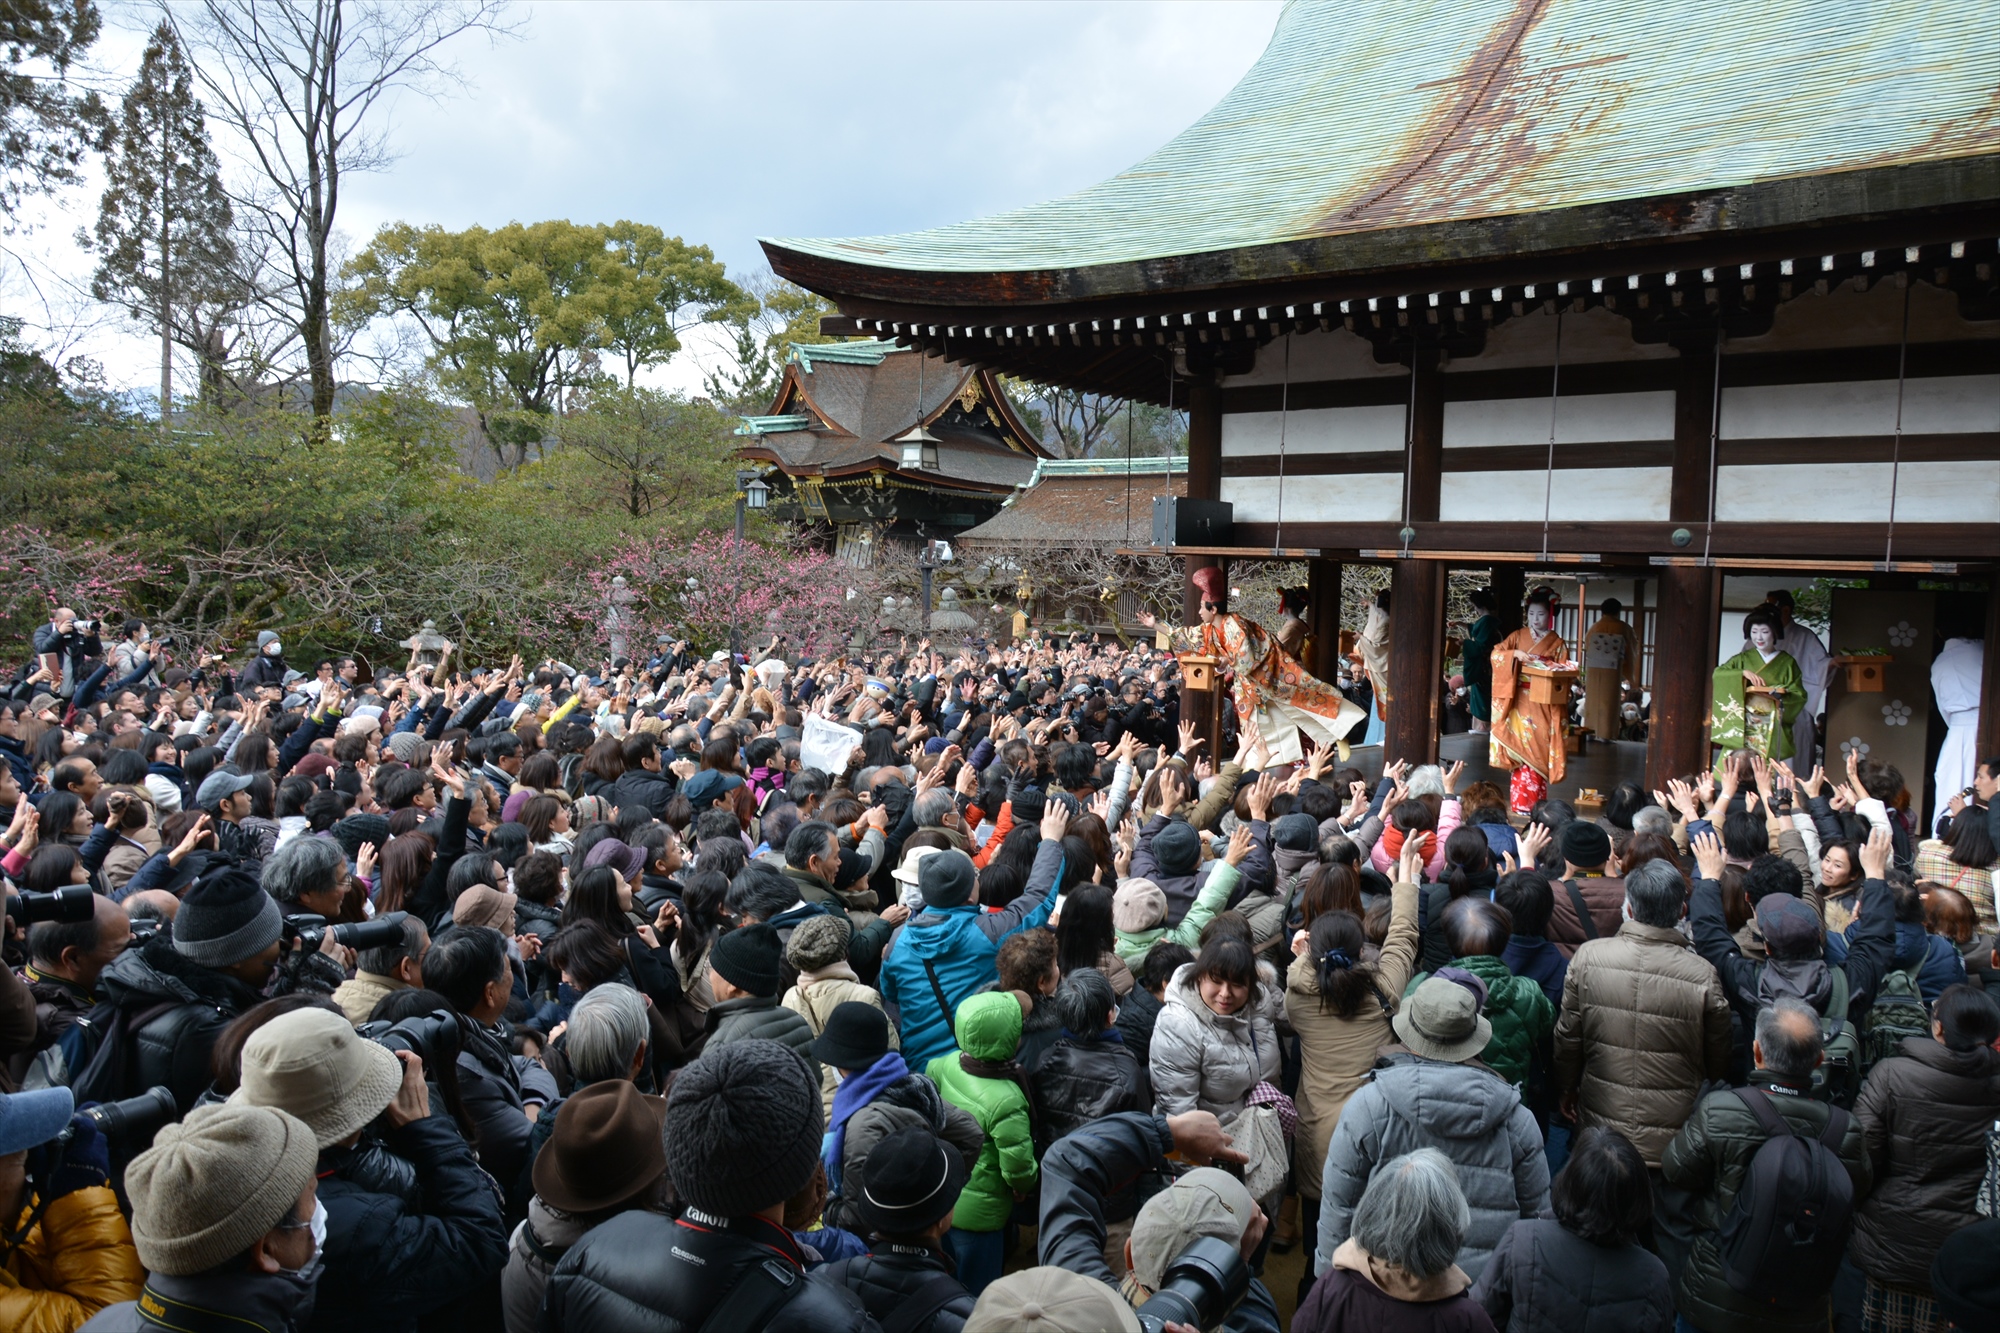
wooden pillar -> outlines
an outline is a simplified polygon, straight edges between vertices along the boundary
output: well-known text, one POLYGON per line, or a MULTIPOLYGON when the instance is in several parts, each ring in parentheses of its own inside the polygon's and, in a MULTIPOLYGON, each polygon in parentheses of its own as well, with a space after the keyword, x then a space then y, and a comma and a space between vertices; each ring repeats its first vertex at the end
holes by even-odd
POLYGON ((1336 682, 1338 670, 1342 599, 1341 594, 1342 569, 1338 560, 1312 559, 1308 566, 1308 622, 1310 630, 1311 650, 1305 666, 1311 674, 1330 684, 1336 682))
MULTIPOLYGON (((1671 566, 1660 569, 1646 773, 1647 789, 1663 789, 1668 778, 1705 771, 1710 760, 1706 723, 1710 705, 1720 579, 1714 568, 1671 566)), ((1680 354, 1676 389, 1674 450, 1669 499, 1670 519, 1695 531, 1687 553, 1699 554, 1702 526, 1709 520, 1711 487, 1711 436, 1715 427, 1716 345, 1712 336, 1695 336, 1677 344, 1680 354)))
POLYGON ((1523 566, 1510 564, 1497 564, 1492 568, 1490 584, 1495 600, 1494 614, 1497 636, 1503 638, 1522 626, 1525 596, 1525 570, 1523 566))
POLYGON ((1414 559, 1395 562, 1391 583, 1389 689, 1384 748, 1384 762, 1406 760, 1413 764, 1435 762, 1438 752, 1439 725, 1437 715, 1440 690, 1445 566, 1441 561, 1414 559))
MULTIPOLYGON (((1211 380, 1197 380, 1188 385, 1189 437, 1188 484, 1187 494, 1189 499, 1216 500, 1220 498, 1221 462, 1221 399, 1219 386, 1211 380)), ((1196 569, 1221 563, 1214 557, 1190 556, 1184 558, 1183 603, 1184 624, 1198 623, 1199 597, 1191 576, 1196 569)))
POLYGON ((1662 567, 1658 587, 1658 637, 1654 663, 1646 773, 1647 790, 1664 789, 1669 778, 1705 771, 1710 759, 1705 721, 1710 707, 1719 576, 1714 569, 1685 566, 1662 567))
POLYGON ((1444 387, 1439 355, 1435 348, 1418 348, 1413 351, 1412 373, 1415 377, 1409 452, 1409 519, 1412 523, 1437 521, 1440 515, 1443 451, 1444 387))
POLYGON ((1676 387, 1673 461, 1670 488, 1670 520, 1690 526, 1707 523, 1709 512, 1711 434, 1715 428, 1716 348, 1712 339, 1700 339, 1681 345, 1676 387))
POLYGON ((1981 706, 1977 757, 1980 762, 2000 755, 2000 575, 1996 575, 1989 585, 1984 641, 1984 655, 1982 667, 1981 706))

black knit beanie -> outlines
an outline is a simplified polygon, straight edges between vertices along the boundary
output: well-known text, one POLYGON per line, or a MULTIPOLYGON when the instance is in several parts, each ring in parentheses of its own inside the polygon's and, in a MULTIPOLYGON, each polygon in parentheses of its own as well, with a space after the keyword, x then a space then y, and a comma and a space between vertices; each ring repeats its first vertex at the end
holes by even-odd
POLYGON ((757 923, 725 932, 714 943, 710 956, 711 965, 717 974, 734 986, 760 998, 774 996, 778 989, 781 946, 776 929, 768 923, 757 923))
POLYGON ((253 957, 277 941, 281 933, 281 912, 275 900, 246 872, 232 867, 202 876, 184 896, 173 923, 172 936, 174 951, 193 962, 208 967, 223 968, 253 957))
POLYGON ((794 1197, 809 1183, 819 1159, 824 1121, 820 1090, 803 1057, 775 1041, 752 1039, 710 1048, 676 1075, 668 1097, 663 1135, 669 1174, 678 1195, 698 1210, 723 1218, 742 1218, 794 1197))

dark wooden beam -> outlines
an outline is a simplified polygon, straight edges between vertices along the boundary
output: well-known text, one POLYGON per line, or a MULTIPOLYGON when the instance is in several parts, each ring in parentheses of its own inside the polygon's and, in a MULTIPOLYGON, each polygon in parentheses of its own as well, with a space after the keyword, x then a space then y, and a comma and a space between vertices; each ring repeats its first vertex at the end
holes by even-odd
POLYGON ((1439 731, 1437 712, 1440 691, 1445 575, 1443 562, 1412 560, 1396 563, 1391 582, 1389 692, 1384 745, 1384 762, 1405 760, 1414 765, 1436 762, 1439 731))
POLYGON ((1310 631, 1311 650, 1305 664, 1307 670, 1322 681, 1333 683, 1337 679, 1341 622, 1341 565, 1337 560, 1313 559, 1308 563, 1308 619, 1310 631))
MULTIPOLYGON (((1715 556, 1817 559, 1841 558, 1880 559, 1887 531, 1883 523, 1735 523, 1716 523, 1711 552, 1715 556)), ((1631 563, 1654 556, 1701 557, 1702 537, 1698 521, 1557 523, 1552 528, 1548 550, 1553 554, 1591 554, 1591 563, 1631 563), (1688 527, 1694 536, 1687 547, 1675 547, 1670 536, 1677 527, 1688 527)), ((2000 561, 2000 523, 1897 523, 1894 548, 1898 559, 1957 562, 1962 566, 2000 561)), ((1503 552, 1539 552, 1543 533, 1539 522, 1458 522, 1416 523, 1411 549, 1438 552, 1487 553, 1486 564, 1503 552)), ((1286 542, 1316 549, 1329 558, 1360 559, 1361 550, 1390 550, 1404 545, 1396 522, 1338 523, 1287 523, 1284 532, 1286 542)), ((1237 543, 1244 548, 1268 547, 1277 535, 1271 523, 1237 523, 1233 532, 1237 543)))
POLYGON ((1495 600, 1494 615, 1499 638, 1521 628, 1526 591, 1524 566, 1516 564, 1496 564, 1492 567, 1491 586, 1495 600))
MULTIPOLYGON (((1220 392, 1211 380, 1188 385, 1189 437, 1188 482, 1187 496, 1191 499, 1219 500, 1222 471, 1221 444, 1222 418, 1220 392)), ((1195 569, 1222 564, 1215 556, 1190 556, 1184 560, 1183 594, 1184 624, 1198 624, 1200 597, 1192 578, 1195 569)))
POLYGON ((1444 469, 1444 378, 1439 369, 1439 358, 1435 349, 1416 349, 1412 364, 1413 382, 1409 429, 1409 481, 1408 518, 1412 523, 1437 521, 1440 513, 1441 482, 1444 469))
POLYGON ((1711 515, 1712 451, 1716 421, 1716 345, 1712 343, 1696 343, 1682 348, 1675 385, 1675 409, 1669 517, 1678 524, 1705 523, 1711 515))
POLYGON ((1646 771, 1647 790, 1664 790, 1668 779, 1706 770, 1709 760, 1706 721, 1710 704, 1712 672, 1715 659, 1715 607, 1721 580, 1718 570, 1670 566, 1660 571, 1658 618, 1658 647, 1655 654, 1646 771))

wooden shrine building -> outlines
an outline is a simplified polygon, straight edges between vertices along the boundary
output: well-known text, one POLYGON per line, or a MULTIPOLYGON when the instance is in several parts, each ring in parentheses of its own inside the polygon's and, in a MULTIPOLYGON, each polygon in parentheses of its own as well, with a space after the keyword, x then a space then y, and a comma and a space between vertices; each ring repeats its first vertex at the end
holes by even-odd
MULTIPOLYGON (((837 302, 825 328, 921 348, 937 366, 971 366, 1184 408, 1191 414, 1188 495, 1234 504, 1229 544, 1183 551, 1190 567, 1233 558, 1310 558, 1317 607, 1335 607, 1344 562, 1393 566, 1391 755, 1434 755, 1446 569, 1489 567, 1504 613, 1519 614, 1524 570, 1564 568, 1652 580, 1658 597, 1648 784, 1707 765, 1704 720, 1718 644, 1724 574, 1868 579, 1878 589, 1991 572, 2000 549, 2000 43, 1977 37, 2000 19, 1997 0, 1947 8, 1911 0, 1718 6, 1698 0, 1473 0, 1442 7, 1378 0, 1293 0, 1259 61, 1211 112, 1139 165, 1077 195, 1011 213, 904 235, 764 242, 775 271, 837 302)), ((2000 594, 1988 592, 1981 752, 2000 753, 2000 594)))
POLYGON ((831 549, 858 566, 871 563, 873 544, 882 540, 946 539, 991 517, 1030 477, 1047 451, 1015 414, 991 371, 920 356, 890 340, 794 345, 769 413, 741 419, 739 459, 768 466, 769 509, 776 517, 825 527, 831 549))

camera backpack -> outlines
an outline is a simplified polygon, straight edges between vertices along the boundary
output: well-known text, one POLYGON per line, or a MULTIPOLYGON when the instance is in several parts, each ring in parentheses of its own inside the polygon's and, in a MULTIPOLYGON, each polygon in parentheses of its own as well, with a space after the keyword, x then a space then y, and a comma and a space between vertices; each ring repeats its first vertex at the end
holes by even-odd
POLYGON ((1853 1182, 1837 1153, 1851 1119, 1843 1109, 1829 1106, 1828 1123, 1816 1137, 1794 1130, 1761 1088, 1734 1089, 1768 1137, 1757 1149, 1719 1231, 1719 1255, 1724 1277, 1733 1290, 1769 1302, 1773 1308, 1788 1308, 1822 1299, 1830 1289, 1853 1227, 1853 1182))

